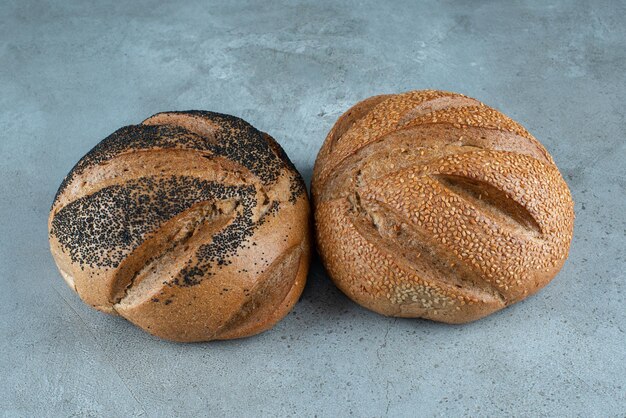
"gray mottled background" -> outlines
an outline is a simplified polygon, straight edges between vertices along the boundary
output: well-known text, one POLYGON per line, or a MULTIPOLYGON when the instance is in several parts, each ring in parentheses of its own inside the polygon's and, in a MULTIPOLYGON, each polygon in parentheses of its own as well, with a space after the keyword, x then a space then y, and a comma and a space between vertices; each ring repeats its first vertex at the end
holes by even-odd
POLYGON ((346 1, 218 2, 188 1, 183 5, 144 1, 0 1, 0 352, 0 411, 6 416, 270 416, 274 415, 363 416, 537 415, 626 416, 626 294, 624 249, 626 230, 626 6, 624 1, 423 1, 346 1), (208 109, 241 116, 278 139, 309 182, 316 152, 336 118, 353 103, 370 95, 425 88, 449 89, 477 97, 521 122, 549 148, 571 188, 576 202, 576 228, 570 258, 557 278, 535 297, 478 322, 463 326, 448 326, 424 321, 385 318, 361 309, 336 290, 316 260, 301 302, 275 329, 251 339, 185 346, 155 339, 120 319, 100 314, 83 305, 59 277, 48 250, 46 220, 53 194, 65 174, 85 152, 120 126, 137 123, 158 110, 208 109))

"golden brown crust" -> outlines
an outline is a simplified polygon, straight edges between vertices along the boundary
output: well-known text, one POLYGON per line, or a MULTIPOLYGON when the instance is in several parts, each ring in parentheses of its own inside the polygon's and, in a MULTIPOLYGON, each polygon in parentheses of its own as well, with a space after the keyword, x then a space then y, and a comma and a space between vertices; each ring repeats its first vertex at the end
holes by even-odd
POLYGON ((285 316, 299 298, 305 283, 310 255, 308 199, 301 177, 277 143, 270 137, 237 118, 209 112, 191 111, 156 114, 139 125, 122 128, 97 146, 81 160, 67 176, 55 198, 48 221, 51 251, 63 277, 85 302, 101 311, 122 316, 154 335, 176 341, 199 341, 245 337, 268 329, 285 316))
POLYGON ((476 100, 450 92, 415 91, 362 102, 341 117, 329 134, 316 161, 312 185, 318 251, 336 285, 359 304, 385 315, 426 318, 451 323, 461 323, 476 320, 532 294, 548 283, 560 269, 567 257, 573 230, 573 204, 569 190, 548 152, 518 123, 476 100))

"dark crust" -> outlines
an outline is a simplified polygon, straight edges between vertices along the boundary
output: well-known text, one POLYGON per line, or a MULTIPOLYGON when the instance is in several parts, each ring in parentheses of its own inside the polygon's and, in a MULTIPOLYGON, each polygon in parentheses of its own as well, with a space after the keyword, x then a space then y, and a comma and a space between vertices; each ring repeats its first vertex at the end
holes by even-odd
POLYGON ((201 117, 220 127, 215 133, 215 139, 204 138, 179 126, 169 125, 132 125, 121 128, 100 142, 77 163, 62 182, 55 196, 54 203, 73 179, 87 169, 107 161, 125 152, 136 150, 177 148, 204 151, 226 158, 239 164, 257 176, 264 185, 270 185, 275 181, 283 170, 288 169, 292 174, 292 202, 305 190, 304 183, 300 175, 279 144, 266 134, 262 133, 240 118, 214 112, 191 110, 179 112, 166 112, 177 114, 187 114, 201 117))

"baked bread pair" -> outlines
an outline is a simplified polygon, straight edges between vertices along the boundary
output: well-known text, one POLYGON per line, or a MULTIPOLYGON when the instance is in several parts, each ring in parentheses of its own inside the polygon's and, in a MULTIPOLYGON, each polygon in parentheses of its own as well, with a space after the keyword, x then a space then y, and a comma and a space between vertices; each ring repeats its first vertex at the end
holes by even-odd
MULTIPOLYGON (((547 151, 519 124, 476 100, 457 94, 437 91, 418 91, 398 95, 378 96, 360 102, 341 116, 327 137, 316 161, 312 186, 318 247, 322 259, 336 285, 357 303, 385 315, 426 318, 453 323, 475 320, 538 291, 557 273, 566 258, 572 234, 573 212, 570 192, 547 151)), ((63 277, 88 305, 108 313, 122 316, 152 334, 175 341, 199 341, 245 337, 270 328, 288 313, 300 296, 306 280, 311 250, 309 205, 303 180, 278 143, 239 118, 211 112, 190 111, 160 113, 137 125, 122 128, 94 147, 67 175, 55 197, 49 219, 49 235, 52 254, 63 277)))

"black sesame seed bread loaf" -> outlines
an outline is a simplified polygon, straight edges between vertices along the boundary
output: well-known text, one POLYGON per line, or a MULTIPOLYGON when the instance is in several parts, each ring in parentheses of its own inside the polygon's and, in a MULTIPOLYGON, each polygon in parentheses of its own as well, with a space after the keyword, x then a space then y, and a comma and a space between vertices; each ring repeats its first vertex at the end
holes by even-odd
POLYGON ((455 93, 428 90, 372 97, 357 104, 341 116, 328 135, 315 163, 312 188, 318 249, 324 263, 337 286, 357 303, 384 315, 404 317, 420 317, 451 323, 462 323, 478 319, 533 294, 548 283, 559 271, 567 257, 572 236, 574 215, 570 192, 547 150, 520 125, 501 113, 474 99, 455 93))
POLYGON ((297 301, 304 287, 310 258, 309 209, 307 194, 301 177, 281 148, 271 137, 236 117, 204 111, 159 113, 138 125, 123 127, 101 142, 79 161, 63 181, 54 200, 48 222, 51 251, 63 277, 87 304, 107 313, 118 314, 154 335, 176 341, 202 341, 243 337, 267 330, 286 315, 297 301))

